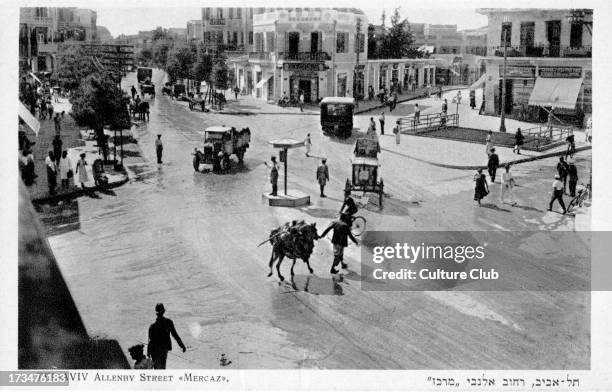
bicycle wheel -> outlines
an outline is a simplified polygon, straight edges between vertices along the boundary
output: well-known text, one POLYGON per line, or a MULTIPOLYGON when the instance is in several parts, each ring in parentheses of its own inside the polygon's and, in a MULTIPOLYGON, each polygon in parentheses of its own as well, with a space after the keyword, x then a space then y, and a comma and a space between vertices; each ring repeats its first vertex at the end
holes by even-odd
POLYGON ((366 219, 361 216, 355 216, 353 220, 351 227, 351 233, 355 236, 359 236, 365 231, 366 223, 366 219))

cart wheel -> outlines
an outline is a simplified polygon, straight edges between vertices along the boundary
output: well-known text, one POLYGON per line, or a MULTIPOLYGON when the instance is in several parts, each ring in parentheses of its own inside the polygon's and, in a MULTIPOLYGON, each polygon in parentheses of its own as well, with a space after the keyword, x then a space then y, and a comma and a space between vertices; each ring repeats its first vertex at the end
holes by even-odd
POLYGON ((352 219, 354 220, 353 221, 351 227, 351 233, 355 236, 359 236, 365 231, 366 223, 366 219, 361 216, 357 216, 352 219))

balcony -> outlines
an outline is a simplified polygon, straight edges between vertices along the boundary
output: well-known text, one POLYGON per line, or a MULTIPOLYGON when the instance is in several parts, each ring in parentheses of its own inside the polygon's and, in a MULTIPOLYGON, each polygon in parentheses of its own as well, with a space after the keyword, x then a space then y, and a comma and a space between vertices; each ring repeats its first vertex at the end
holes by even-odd
MULTIPOLYGON (((590 58, 592 55, 592 46, 584 46, 576 47, 552 45, 540 46, 507 46, 507 57, 556 57, 577 58, 581 57, 590 58)), ((500 57, 504 56, 504 46, 489 47, 489 55, 500 57)))
POLYGON ((53 24, 53 19, 54 18, 50 17, 35 16, 30 19, 31 20, 33 24, 37 25, 48 26, 52 26, 53 24))
POLYGON ((37 47, 38 53, 57 53, 58 49, 58 44, 56 43, 39 43, 37 47))
POLYGON ((267 61, 271 61, 271 53, 269 52, 250 52, 249 55, 249 60, 267 61))
POLYGON ((331 56, 326 52, 279 52, 279 59, 286 61, 293 61, 310 62, 308 61, 317 62, 327 61, 331 60, 331 56))
POLYGON ((225 19, 223 18, 213 18, 208 20, 209 25, 213 26, 218 25, 225 25, 225 19))

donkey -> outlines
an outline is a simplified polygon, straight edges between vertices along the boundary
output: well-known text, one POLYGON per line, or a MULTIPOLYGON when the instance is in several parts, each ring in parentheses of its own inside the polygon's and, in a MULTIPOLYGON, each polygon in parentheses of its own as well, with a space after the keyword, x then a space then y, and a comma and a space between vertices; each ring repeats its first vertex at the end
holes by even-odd
POLYGON ((280 267, 282 262, 285 257, 292 259, 291 275, 294 276, 294 268, 297 258, 302 259, 306 264, 311 274, 314 272, 309 263, 309 259, 314 249, 314 243, 318 238, 316 223, 307 224, 302 221, 292 225, 286 224, 282 227, 272 230, 268 239, 272 245, 272 251, 269 263, 270 271, 268 276, 272 276, 274 263, 277 261, 276 266, 277 273, 280 280, 285 281, 280 271, 280 267))

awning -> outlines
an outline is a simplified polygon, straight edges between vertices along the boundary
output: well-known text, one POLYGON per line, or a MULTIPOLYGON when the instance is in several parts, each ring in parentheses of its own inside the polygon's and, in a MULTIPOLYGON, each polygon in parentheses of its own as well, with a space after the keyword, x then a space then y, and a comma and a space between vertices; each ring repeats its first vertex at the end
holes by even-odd
POLYGON ((34 73, 30 72, 30 76, 36 81, 41 84, 42 84, 42 82, 37 76, 36 77, 34 73))
POLYGON ((256 84, 256 88, 263 88, 263 86, 269 79, 273 77, 274 76, 269 76, 267 77, 262 79, 256 84))
POLYGON ((432 54, 433 53, 435 48, 434 46, 427 45, 423 45, 416 50, 424 53, 428 53, 432 54))
POLYGON ((564 78, 544 78, 538 77, 536 81, 535 85, 529 99, 529 105, 542 106, 552 106, 556 108, 573 109, 575 108, 577 100, 583 80, 582 78, 574 78, 570 79, 564 78))
POLYGON ((18 117, 22 119, 33 132, 34 132, 37 136, 40 128, 40 123, 30 112, 23 104, 21 101, 18 104, 18 117))
POLYGON ((470 90, 474 90, 484 86, 486 79, 487 75, 485 74, 483 74, 480 78, 469 87, 470 90))

